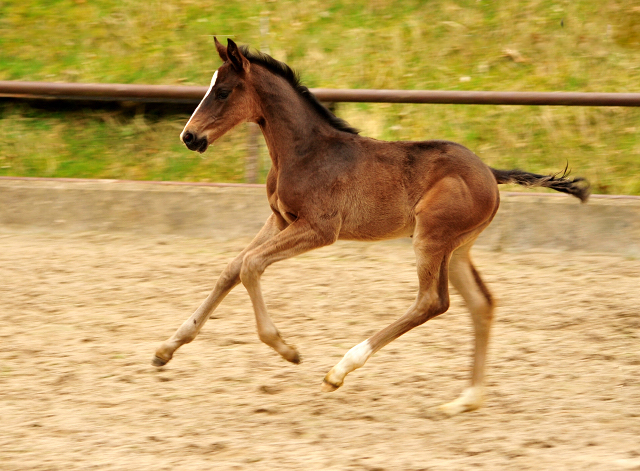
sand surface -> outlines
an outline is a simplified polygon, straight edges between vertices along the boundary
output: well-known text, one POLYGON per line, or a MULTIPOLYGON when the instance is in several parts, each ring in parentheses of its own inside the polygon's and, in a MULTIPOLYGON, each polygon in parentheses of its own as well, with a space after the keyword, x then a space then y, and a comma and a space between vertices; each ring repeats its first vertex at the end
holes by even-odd
POLYGON ((320 392, 322 378, 347 350, 402 314, 412 302, 417 286, 412 249, 406 242, 375 244, 342 243, 272 266, 263 277, 264 294, 273 319, 287 341, 297 346, 303 357, 302 365, 290 365, 258 340, 250 302, 241 285, 228 296, 194 342, 179 349, 170 364, 158 370, 149 363, 157 346, 174 332, 206 296, 226 263, 244 246, 244 239, 225 242, 170 237, 153 239, 109 234, 42 235, 0 233, 0 470, 14 470, 465 470, 607 470, 640 469, 640 261, 613 256, 545 252, 509 253, 473 252, 476 264, 499 303, 489 359, 487 402, 483 409, 446 420, 433 413, 432 407, 455 398, 467 384, 472 342, 470 318, 454 292, 450 311, 390 344, 347 378, 342 389, 330 394, 320 392))

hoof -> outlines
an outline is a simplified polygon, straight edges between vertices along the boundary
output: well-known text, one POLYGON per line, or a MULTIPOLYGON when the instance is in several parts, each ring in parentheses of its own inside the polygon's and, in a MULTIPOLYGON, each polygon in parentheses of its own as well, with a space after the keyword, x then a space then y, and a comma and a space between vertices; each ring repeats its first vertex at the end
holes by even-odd
POLYGON ((326 392, 332 392, 338 389, 341 385, 337 385, 330 382, 325 378, 321 386, 321 391, 326 392))
POLYGON ((459 414, 477 409, 480 406, 476 406, 465 404, 455 402, 457 401, 452 401, 452 402, 441 405, 437 407, 437 411, 442 414, 446 415, 448 417, 453 417, 459 414))
POLYGON ((295 348, 291 348, 289 352, 288 351, 286 355, 282 355, 284 359, 294 364, 300 364, 302 361, 301 357, 297 350, 295 348))
POLYGON ((451 402, 439 406, 438 410, 450 417, 452 417, 461 413, 472 411, 478 409, 483 404, 484 393, 482 389, 473 387, 465 389, 460 397, 451 402))
POLYGON ((165 360, 155 355, 152 361, 152 365, 157 367, 161 367, 167 364, 169 360, 165 360))

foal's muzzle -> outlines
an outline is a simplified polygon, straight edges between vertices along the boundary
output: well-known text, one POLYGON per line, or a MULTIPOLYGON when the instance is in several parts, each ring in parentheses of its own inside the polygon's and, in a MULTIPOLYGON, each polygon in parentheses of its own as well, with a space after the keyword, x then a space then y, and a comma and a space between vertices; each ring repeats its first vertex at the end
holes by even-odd
POLYGON ((184 143, 190 150, 195 151, 202 153, 207 149, 208 145, 208 141, 206 136, 201 138, 197 138, 195 134, 191 132, 187 131, 182 136, 182 140, 184 143))

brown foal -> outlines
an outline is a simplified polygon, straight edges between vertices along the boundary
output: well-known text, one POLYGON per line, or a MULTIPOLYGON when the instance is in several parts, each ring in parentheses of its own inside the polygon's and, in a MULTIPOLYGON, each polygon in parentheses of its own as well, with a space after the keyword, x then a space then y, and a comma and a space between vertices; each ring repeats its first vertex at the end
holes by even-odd
POLYGON ((288 66, 266 55, 250 51, 229 40, 226 47, 214 40, 223 65, 215 72, 208 91, 179 136, 189 149, 203 153, 212 142, 240 123, 250 121, 260 125, 273 163, 265 185, 272 213, 256 237, 224 270, 211 293, 194 313, 156 352, 153 363, 157 366, 165 365, 180 346, 193 340, 213 311, 230 291, 242 281, 253 303, 259 338, 290 362, 299 363, 300 357, 296 349, 284 342, 268 314, 260 286, 261 274, 273 263, 333 243, 338 239, 368 241, 413 237, 419 281, 419 290, 415 301, 401 318, 351 349, 326 375, 322 388, 329 392, 341 386, 348 373, 364 365, 368 358, 384 346, 408 331, 445 312, 449 306, 449 282, 459 291, 471 312, 475 334, 475 346, 471 384, 459 398, 440 407, 450 415, 478 408, 482 404, 486 353, 494 307, 491 295, 472 264, 469 252, 478 235, 489 225, 499 207, 498 183, 512 182, 530 186, 541 186, 572 194, 585 201, 588 196, 588 184, 582 179, 568 179, 565 175, 541 176, 517 170, 503 171, 490 168, 468 149, 456 143, 444 141, 386 142, 364 137, 321 105, 288 66))

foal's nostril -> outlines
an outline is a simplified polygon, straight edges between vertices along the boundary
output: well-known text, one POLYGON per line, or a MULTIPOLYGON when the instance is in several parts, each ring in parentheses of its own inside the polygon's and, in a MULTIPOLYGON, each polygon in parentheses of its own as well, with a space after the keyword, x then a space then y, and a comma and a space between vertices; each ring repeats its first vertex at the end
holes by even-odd
POLYGON ((192 144, 195 140, 195 135, 189 132, 186 132, 183 136, 183 138, 182 139, 185 144, 188 145, 192 144))

